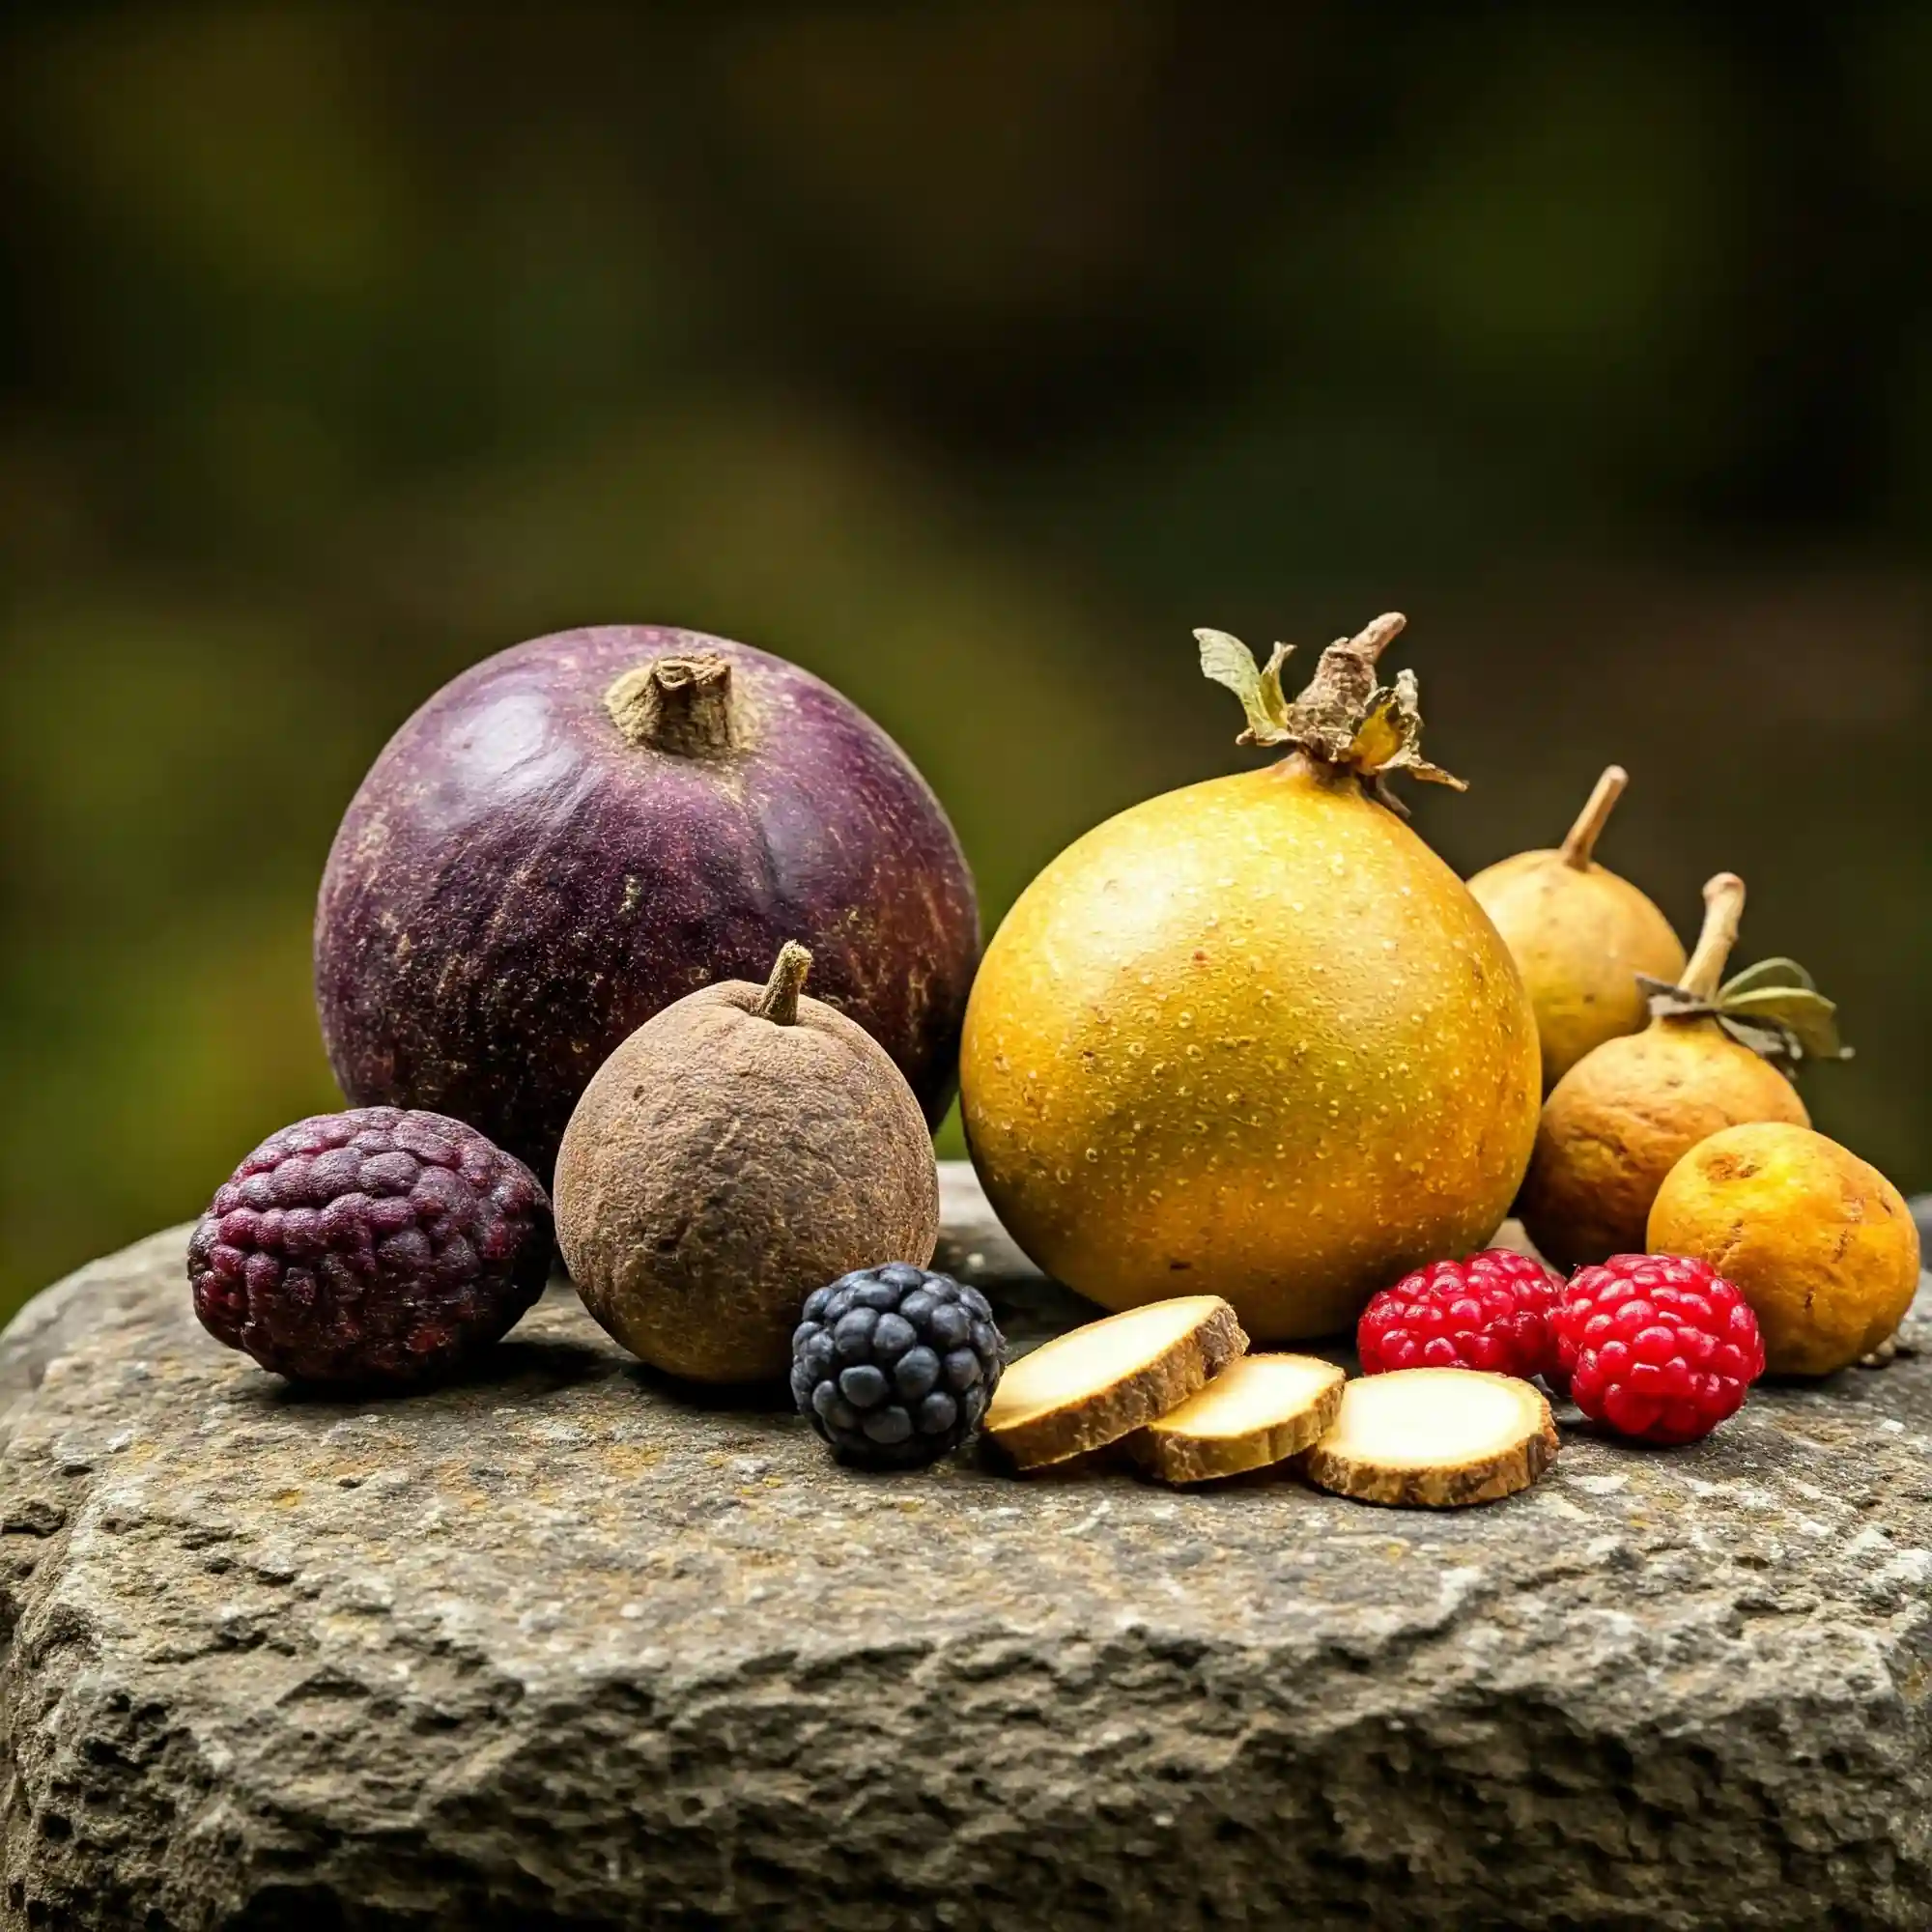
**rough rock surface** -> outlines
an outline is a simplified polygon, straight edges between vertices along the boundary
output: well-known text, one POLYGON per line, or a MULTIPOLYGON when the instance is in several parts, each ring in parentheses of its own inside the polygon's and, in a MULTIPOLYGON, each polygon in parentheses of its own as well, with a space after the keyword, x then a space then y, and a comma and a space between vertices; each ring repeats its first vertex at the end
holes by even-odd
MULTIPOLYGON (((863 1477, 837 1468, 804 1425, 777 1408, 698 1405, 630 1364, 556 1286, 475 1380, 440 1394, 359 1404, 303 1398, 209 1341, 191 1319, 178 1230, 93 1266, 40 1297, 0 1340, 5 1920, 37 1925, 184 1927, 992 1926, 1921 1926, 1932 1922, 1932 1366, 1923 1313, 1890 1367, 1760 1394, 1710 1443, 1671 1454, 1622 1450, 1572 1425, 1551 1476, 1509 1503, 1443 1516, 1374 1510, 1273 1479, 1176 1495, 1111 1472, 1018 1483, 962 1460, 925 1477, 863 1477)), ((1067 1319, 1066 1299, 1028 1275, 953 1173, 946 1257, 998 1292, 1025 1336, 1067 1319)))

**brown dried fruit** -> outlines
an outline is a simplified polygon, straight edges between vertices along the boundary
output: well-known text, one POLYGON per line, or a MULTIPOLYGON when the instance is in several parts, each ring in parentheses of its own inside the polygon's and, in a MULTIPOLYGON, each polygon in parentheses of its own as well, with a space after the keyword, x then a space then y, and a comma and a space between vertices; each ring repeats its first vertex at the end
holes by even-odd
POLYGON ((927 1127, 911 1090, 881 1045, 834 1008, 799 995, 811 955, 787 942, 765 988, 732 980, 681 998, 633 1033, 596 1074, 572 1116, 557 1159, 555 1196, 558 1237, 573 1279, 588 1310, 621 1345, 667 1373, 713 1384, 781 1378, 789 1369, 791 1337, 807 1294, 848 1272, 900 1261, 922 1267, 931 1259, 940 1226, 937 1170, 927 1127))

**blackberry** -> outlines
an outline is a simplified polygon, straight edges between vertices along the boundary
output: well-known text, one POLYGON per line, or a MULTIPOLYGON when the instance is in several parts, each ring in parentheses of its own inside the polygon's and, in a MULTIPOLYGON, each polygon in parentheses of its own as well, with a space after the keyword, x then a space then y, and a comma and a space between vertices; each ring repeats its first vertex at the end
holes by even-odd
POLYGON ((550 1199, 531 1172, 472 1128, 432 1112, 375 1107, 306 1119, 270 1137, 224 1182, 190 1238, 187 1261, 196 1314, 213 1336, 284 1377, 312 1383, 401 1387, 447 1375, 497 1341, 544 1292, 554 1239, 550 1199))
POLYGON ((907 1264, 891 1264, 846 1275, 810 1294, 793 1338, 792 1392, 798 1407, 844 1462, 881 1468, 922 1466, 959 1446, 980 1423, 1003 1372, 1005 1344, 980 1291, 907 1264))

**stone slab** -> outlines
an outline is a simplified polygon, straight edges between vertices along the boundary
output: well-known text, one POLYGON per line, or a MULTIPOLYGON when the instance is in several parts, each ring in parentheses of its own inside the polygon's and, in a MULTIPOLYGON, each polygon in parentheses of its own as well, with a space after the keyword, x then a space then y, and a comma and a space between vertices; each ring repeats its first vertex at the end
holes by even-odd
MULTIPOLYGON (((213 1344, 192 1321, 175 1229, 47 1290, 0 1339, 0 1678, 6 1922, 82 1927, 1233 1926, 1923 1926, 1932 1923, 1932 1325, 1919 1308, 1890 1367, 1762 1393, 1707 1445, 1647 1454, 1569 1427, 1552 1475, 1523 1497, 1452 1515, 1378 1511, 1273 1479, 1176 1495, 1117 1473, 1019 1483, 964 1459, 922 1477, 862 1477, 835 1466, 802 1422, 774 1406, 709 1407, 625 1359, 557 1284, 475 1380, 430 1396, 352 1404, 301 1396, 213 1344)), ((948 1262, 993 1292, 1014 1337, 1037 1340, 1082 1310, 1023 1264, 958 1169, 947 1174, 948 1262)))

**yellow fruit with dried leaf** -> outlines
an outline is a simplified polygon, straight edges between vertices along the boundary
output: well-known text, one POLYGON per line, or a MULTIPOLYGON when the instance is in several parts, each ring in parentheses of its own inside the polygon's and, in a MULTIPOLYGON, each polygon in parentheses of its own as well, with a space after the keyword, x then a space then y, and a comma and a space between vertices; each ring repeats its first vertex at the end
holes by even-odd
POLYGON ((1120 1310, 1194 1289, 1225 1295, 1256 1338, 1277 1341, 1348 1329, 1370 1293, 1424 1262, 1482 1245, 1504 1217, 1529 1155, 1541 1092, 1534 1013, 1509 951, 1461 880, 1406 825, 1386 789, 1392 772, 1458 783, 1422 758, 1413 673, 1380 684, 1376 660, 1404 624, 1394 613, 1329 648, 1298 702, 1281 693, 1282 645, 1263 669, 1225 633, 1198 632, 1205 674, 1237 692, 1249 719, 1242 742, 1282 748, 1280 762, 1148 800, 1092 831, 1053 862, 1022 895, 987 950, 966 1015, 960 1083, 968 1144, 993 1208, 1042 1268, 1106 1306, 1120 1310))
POLYGON ((1707 884, 1705 927, 1679 986, 1649 983, 1654 1017, 1642 1033, 1610 1040, 1587 1055, 1557 1083, 1546 1105, 1518 1209, 1528 1236, 1545 1258, 1565 1268, 1644 1249, 1651 1208, 1667 1175, 1690 1149, 1725 1127, 1765 1121, 1808 1126, 1809 1115, 1788 1072, 1802 1057, 1839 1057, 1832 1008, 1793 960, 1770 960, 1719 986, 1742 915, 1746 886, 1735 874, 1719 874, 1707 884))

